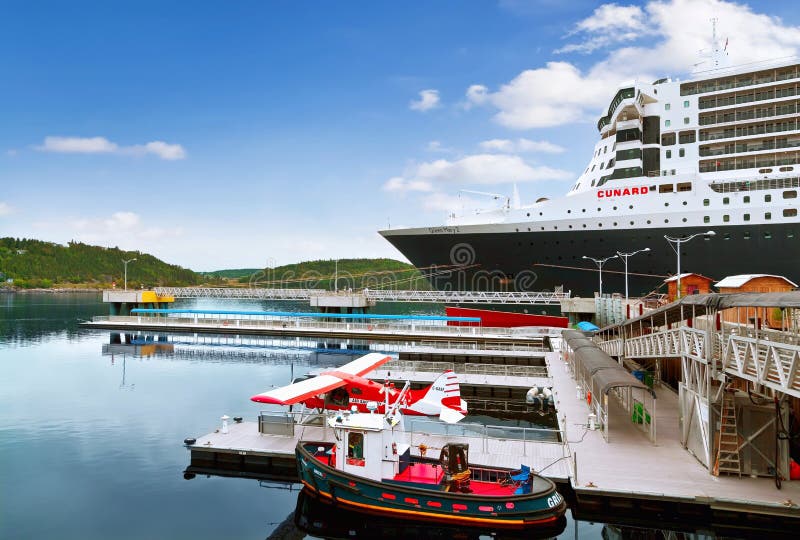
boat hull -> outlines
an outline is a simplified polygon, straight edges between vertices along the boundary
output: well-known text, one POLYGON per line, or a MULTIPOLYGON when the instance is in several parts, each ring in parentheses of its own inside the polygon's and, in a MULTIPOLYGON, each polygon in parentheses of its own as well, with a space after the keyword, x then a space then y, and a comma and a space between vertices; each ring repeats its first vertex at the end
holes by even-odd
POLYGON ((365 513, 468 526, 489 526, 499 528, 518 529, 554 526, 566 511, 566 503, 551 481, 538 478, 546 489, 534 489, 532 493, 501 498, 462 493, 454 493, 395 483, 378 482, 345 473, 325 464, 310 453, 299 443, 296 449, 298 472, 301 481, 310 493, 334 504, 365 513))
MULTIPOLYGON (((574 296, 590 297, 598 290, 599 278, 595 264, 581 257, 605 258, 619 251, 629 253, 649 247, 651 251, 629 258, 629 296, 641 296, 664 286, 663 279, 677 272, 677 256, 663 236, 683 236, 706 232, 707 227, 686 227, 585 231, 471 232, 468 227, 460 227, 457 233, 430 233, 423 229, 408 231, 382 231, 383 235, 417 267, 444 266, 452 271, 437 271, 430 280, 434 289, 445 290, 543 291, 562 286, 574 296)), ((716 236, 710 239, 698 238, 681 245, 681 271, 698 273, 717 279, 736 274, 764 273, 784 276, 797 283, 800 278, 800 267, 796 263, 800 247, 800 224, 776 223, 767 225, 715 226, 716 236)), ((603 267, 603 293, 625 292, 624 263, 616 258, 603 267)))

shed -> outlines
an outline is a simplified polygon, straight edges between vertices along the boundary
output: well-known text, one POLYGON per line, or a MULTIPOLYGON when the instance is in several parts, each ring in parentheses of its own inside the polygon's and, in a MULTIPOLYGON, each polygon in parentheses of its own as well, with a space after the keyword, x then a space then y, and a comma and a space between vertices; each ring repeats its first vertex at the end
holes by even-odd
POLYGON ((681 288, 680 295, 678 295, 677 286, 678 276, 673 276, 664 280, 668 287, 668 298, 671 303, 679 297, 683 297, 694 294, 705 294, 709 293, 714 279, 695 273, 682 273, 680 276, 680 286, 681 288))
MULTIPOLYGON (((741 274, 727 277, 716 283, 716 287, 723 293, 734 293, 755 292, 762 293, 787 292, 795 289, 799 286, 784 276, 762 274, 741 274)), ((727 322, 743 324, 756 324, 760 326, 764 324, 772 328, 782 328, 782 313, 779 308, 771 307, 754 307, 750 309, 730 309, 722 311, 722 319, 727 322)))

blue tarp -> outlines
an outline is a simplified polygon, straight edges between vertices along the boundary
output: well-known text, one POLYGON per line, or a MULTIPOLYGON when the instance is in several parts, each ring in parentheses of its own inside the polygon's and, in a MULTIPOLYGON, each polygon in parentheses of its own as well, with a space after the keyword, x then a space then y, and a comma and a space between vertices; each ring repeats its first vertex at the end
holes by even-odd
POLYGON ((415 315, 362 314, 350 314, 303 312, 257 311, 217 310, 171 309, 136 308, 130 310, 131 314, 157 314, 161 315, 180 314, 214 315, 266 316, 276 317, 297 318, 303 317, 312 318, 344 319, 348 320, 359 319, 410 321, 412 322, 421 321, 469 322, 480 323, 481 319, 477 317, 458 317, 415 315))
POLYGON ((581 330, 581 331, 588 332, 595 331, 599 330, 599 327, 590 322, 586 321, 582 321, 576 324, 577 328, 581 330))

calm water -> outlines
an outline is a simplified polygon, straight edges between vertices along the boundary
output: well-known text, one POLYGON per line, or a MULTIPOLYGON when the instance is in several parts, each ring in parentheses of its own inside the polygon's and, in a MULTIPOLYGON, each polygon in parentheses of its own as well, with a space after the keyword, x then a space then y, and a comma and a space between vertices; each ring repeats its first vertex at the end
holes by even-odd
MULTIPOLYGON (((192 344, 190 337, 175 337, 166 354, 134 355, 134 346, 110 346, 111 333, 78 328, 78 321, 108 312, 98 296, 83 294, 0 294, 0 538, 193 538, 304 538, 290 522, 299 496, 287 486, 266 485, 254 480, 212 477, 182 478, 189 459, 182 439, 212 431, 223 414, 253 419, 260 408, 248 398, 311 368, 345 362, 349 357, 308 350, 266 347, 254 343, 240 347, 192 344)), ((622 537, 614 527, 568 520, 560 538, 622 537)), ((345 525, 359 522, 358 517, 332 515, 324 509, 312 509, 310 522, 330 525, 339 535, 352 536, 345 525)), ((370 521, 372 528, 359 533, 359 537, 376 536, 376 527, 387 537, 404 537, 403 525, 370 521)), ((236 304, 240 309, 287 308, 283 306, 236 304)), ((439 531, 441 538, 450 537, 453 531, 439 531)), ((433 309, 427 306, 412 308, 418 312, 433 309)), ((407 533, 419 536, 419 529, 407 533)))

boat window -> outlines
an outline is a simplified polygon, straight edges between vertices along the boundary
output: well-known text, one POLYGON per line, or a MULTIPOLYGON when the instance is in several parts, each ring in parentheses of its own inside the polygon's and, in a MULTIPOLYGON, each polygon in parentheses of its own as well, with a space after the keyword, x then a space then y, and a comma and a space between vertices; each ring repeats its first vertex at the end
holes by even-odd
POLYGON ((744 214, 743 217, 744 221, 749 221, 750 219, 750 214, 744 214))
POLYGON ((766 212, 765 215, 765 220, 770 220, 771 218, 771 212, 766 212))
POLYGON ((767 239, 771 239, 771 233, 769 231, 765 231, 763 234, 764 238, 767 239))
POLYGON ((743 234, 743 238, 749 240, 751 237, 751 233, 749 232, 744 232, 743 234))
POLYGON ((781 172, 785 172, 792 171, 793 169, 793 167, 789 166, 785 166, 787 167, 782 167, 778 170, 781 172))
POLYGON ((703 201, 703 205, 705 206, 709 206, 710 204, 710 200, 708 199, 704 199, 703 201))
POLYGON ((677 184, 677 191, 680 192, 686 192, 691 191, 692 187, 692 186, 691 182, 683 182, 677 184))
POLYGON ((766 194, 764 198, 765 202, 771 202, 771 194, 766 194))
POLYGON ((658 192, 661 193, 672 193, 673 191, 673 184, 661 184, 663 185, 659 185, 658 192))
POLYGON ((685 150, 684 148, 680 148, 679 151, 679 157, 684 157, 685 155, 685 150))
POLYGON ((674 133, 664 133, 661 138, 661 142, 662 146, 667 146, 674 145, 676 142, 676 134, 674 133))
POLYGON ((789 191, 784 191, 783 194, 783 198, 786 199, 792 199, 797 198, 797 191, 793 190, 789 191))
POLYGON ((710 223, 710 216, 704 216, 704 223, 710 223))
POLYGON ((723 204, 729 204, 730 202, 730 198, 728 197, 724 197, 723 200, 723 204))
POLYGON ((798 212, 796 208, 791 208, 793 209, 784 209, 783 212, 783 216, 786 217, 796 217, 798 212))
POLYGON ((679 134, 679 144, 688 144, 696 142, 696 130, 688 130, 686 131, 681 131, 679 134))
POLYGON ((746 203, 750 203, 750 196, 744 196, 743 198, 743 202, 746 203))
POLYGON ((671 104, 669 103, 665 103, 665 110, 670 110, 671 104))
POLYGON ((670 127, 671 123, 671 120, 667 119, 669 120, 665 120, 665 127, 670 127))
POLYGON ((728 215, 723 215, 723 222, 729 222, 730 220, 730 216, 728 215))
POLYGON ((350 432, 348 435, 348 451, 347 455, 348 459, 348 464, 359 464, 357 463, 351 463, 351 461, 362 460, 361 465, 363 465, 363 451, 364 437, 363 433, 355 432, 350 432))
POLYGON ((685 101, 684 102, 684 108, 689 108, 690 104, 691 103, 687 100, 685 101))
POLYGON ((665 157, 668 159, 672 157, 672 155, 671 150, 666 150, 665 157))

